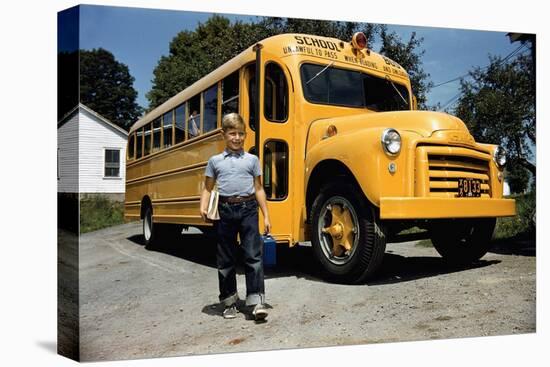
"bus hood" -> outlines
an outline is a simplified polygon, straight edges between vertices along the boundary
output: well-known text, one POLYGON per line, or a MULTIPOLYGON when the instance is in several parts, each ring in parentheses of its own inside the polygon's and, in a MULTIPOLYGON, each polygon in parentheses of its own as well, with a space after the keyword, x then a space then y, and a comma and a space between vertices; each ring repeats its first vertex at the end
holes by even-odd
POLYGON ((315 145, 324 139, 327 133, 327 128, 331 125, 335 126, 340 136, 353 133, 362 130, 376 128, 393 128, 401 133, 406 132, 412 133, 416 135, 420 138, 442 138, 453 141, 454 143, 462 145, 474 145, 475 141, 465 125, 460 119, 449 114, 429 111, 395 111, 397 112, 363 113, 355 115, 342 116, 331 118, 324 118, 313 122, 310 126, 307 150, 311 149, 315 145))
POLYGON ((359 129, 378 127, 393 128, 399 131, 406 131, 418 134, 424 138, 428 138, 438 131, 451 130, 468 132, 466 125, 458 118, 449 114, 429 111, 398 111, 396 112, 367 113, 330 119, 322 119, 326 122, 332 122, 338 129, 338 133, 350 132, 359 129))

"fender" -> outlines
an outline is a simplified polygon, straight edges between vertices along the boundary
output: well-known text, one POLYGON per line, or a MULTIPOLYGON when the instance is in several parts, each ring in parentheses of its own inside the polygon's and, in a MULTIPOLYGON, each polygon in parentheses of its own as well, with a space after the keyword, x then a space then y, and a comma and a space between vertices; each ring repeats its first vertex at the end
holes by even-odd
POLYGON ((415 146, 421 142, 427 142, 448 144, 449 139, 455 144, 488 152, 488 147, 476 143, 461 120, 448 114, 428 111, 399 111, 379 113, 363 113, 356 115, 316 120, 310 124, 305 152, 306 188, 309 187, 309 179, 314 169, 319 163, 328 159, 340 162, 352 173, 369 201, 379 208, 381 197, 414 197, 414 188, 415 146), (394 157, 386 154, 381 144, 381 134, 387 128, 396 128, 402 139, 402 151, 394 157), (335 135, 329 138, 326 133, 329 125, 334 125, 339 132, 335 135), (390 171, 390 164, 396 169, 394 173, 390 171))
MULTIPOLYGON (((377 207, 380 203, 380 196, 404 196, 410 184, 409 171, 404 157, 414 157, 413 151, 408 154, 400 154, 394 157, 390 157, 384 153, 381 143, 381 135, 385 128, 379 127, 372 127, 341 134, 322 140, 308 151, 305 162, 305 177, 306 189, 309 185, 309 181, 312 173, 319 163, 328 160, 335 160, 343 164, 353 175, 367 199, 377 207), (389 172, 388 165, 391 161, 402 169, 393 174, 389 172)), ((403 148, 405 148, 405 137, 401 135, 404 141, 403 148)))

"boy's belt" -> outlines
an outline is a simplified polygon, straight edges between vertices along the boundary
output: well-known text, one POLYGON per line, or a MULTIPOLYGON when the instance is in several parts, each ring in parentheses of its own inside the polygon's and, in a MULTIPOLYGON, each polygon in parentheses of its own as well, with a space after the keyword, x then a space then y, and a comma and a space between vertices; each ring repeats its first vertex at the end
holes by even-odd
POLYGON ((220 202, 229 203, 240 203, 250 201, 255 199, 255 194, 252 194, 248 196, 223 196, 219 195, 219 200, 220 202))

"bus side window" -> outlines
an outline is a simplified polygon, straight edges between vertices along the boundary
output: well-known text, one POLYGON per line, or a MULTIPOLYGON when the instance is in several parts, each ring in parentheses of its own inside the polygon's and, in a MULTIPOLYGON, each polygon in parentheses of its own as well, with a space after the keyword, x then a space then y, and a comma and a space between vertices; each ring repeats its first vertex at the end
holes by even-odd
POLYGON ((185 140, 185 109, 186 105, 187 104, 183 103, 175 109, 175 144, 177 144, 185 140))
POLYGON ((265 143, 264 148, 263 186, 268 200, 281 200, 287 197, 288 193, 288 145, 282 141, 270 141, 265 143))
POLYGON ((194 138, 200 134, 200 108, 201 96, 200 94, 190 99, 189 104, 189 114, 188 125, 187 129, 189 138, 194 138))
POLYGON ((135 140, 135 133, 132 133, 130 136, 127 149, 128 155, 127 159, 129 160, 133 160, 134 158, 134 154, 135 148, 134 150, 135 140))
POLYGON ((142 157, 143 155, 143 128, 142 128, 136 132, 136 159, 138 159, 142 157))
POLYGON ((274 63, 270 63, 266 65, 265 75, 264 100, 264 114, 267 119, 273 122, 285 122, 288 116, 288 88, 286 79, 283 71, 280 66, 274 63))
POLYGON ((152 124, 147 124, 144 128, 144 154, 142 155, 146 156, 150 154, 151 152, 151 128, 152 124))
POLYGON ((269 120, 273 120, 273 118, 276 114, 276 108, 277 108, 275 99, 276 97, 276 87, 274 81, 270 78, 266 76, 265 82, 264 95, 265 105, 264 103, 265 112, 264 110, 265 115, 269 120))
POLYGON ((173 121, 172 123, 173 115, 173 110, 171 110, 163 115, 163 146, 165 149, 171 146, 172 144, 172 133, 173 121))
POLYGON ((226 77, 222 82, 222 116, 229 113, 234 112, 238 113, 239 101, 239 72, 237 71, 226 77))
POLYGON ((248 66, 246 71, 248 87, 249 114, 249 125, 251 130, 255 131, 256 119, 256 103, 255 105, 256 97, 256 88, 255 69, 255 65, 248 66))
POLYGON ((156 152, 160 150, 161 138, 161 120, 162 119, 158 118, 153 122, 153 132, 152 130, 153 136, 153 145, 152 152, 156 152))
POLYGON ((218 84, 216 84, 204 92, 204 101, 203 124, 203 128, 202 132, 206 133, 213 130, 217 128, 217 117, 218 95, 218 84))

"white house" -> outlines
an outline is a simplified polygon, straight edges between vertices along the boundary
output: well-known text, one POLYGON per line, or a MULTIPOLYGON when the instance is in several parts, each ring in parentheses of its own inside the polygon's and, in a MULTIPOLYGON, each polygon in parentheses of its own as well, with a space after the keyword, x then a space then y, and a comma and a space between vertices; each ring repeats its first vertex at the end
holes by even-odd
POLYGON ((503 184, 503 196, 507 196, 511 195, 511 192, 510 187, 507 181, 505 180, 503 184))
POLYGON ((122 201, 124 196, 125 188, 125 167, 127 132, 83 104, 79 104, 58 122, 58 193, 71 193, 104 194, 122 201))

